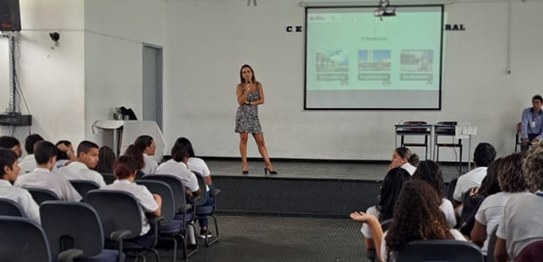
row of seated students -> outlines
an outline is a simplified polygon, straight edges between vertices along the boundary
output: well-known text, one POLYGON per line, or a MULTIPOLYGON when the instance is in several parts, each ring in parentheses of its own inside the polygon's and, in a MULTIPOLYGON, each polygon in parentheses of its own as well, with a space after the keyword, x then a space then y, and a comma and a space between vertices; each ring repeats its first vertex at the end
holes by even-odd
POLYGON ((403 166, 412 155, 408 148, 399 148, 394 151, 390 168, 382 183, 378 204, 369 208, 366 212, 354 212, 350 215, 353 220, 361 222, 365 248, 370 254, 375 250, 377 261, 395 261, 399 251, 413 240, 450 239, 471 241, 481 247, 481 252, 488 261, 530 261, 525 260, 529 244, 543 240, 543 192, 543 146, 536 146, 527 153, 516 153, 495 160, 496 152, 493 146, 488 143, 480 143, 474 151, 474 169, 459 177, 451 199, 454 203, 443 197, 443 176, 438 164, 429 160, 416 163, 415 171, 411 176, 407 170, 413 170, 403 166), (494 246, 489 246, 489 238, 494 233, 497 238, 494 246), (487 252, 494 249, 493 253, 487 252))
MULTIPOLYGON (((145 187, 135 184, 134 180, 138 174, 166 174, 178 177, 186 187, 189 195, 198 196, 200 192, 196 176, 193 172, 201 174, 206 185, 206 194, 213 188, 210 171, 202 159, 195 157, 192 145, 187 138, 179 138, 171 149, 172 159, 159 165, 151 156, 155 154, 156 146, 152 137, 144 135, 137 138, 134 144, 130 145, 123 156, 116 159, 111 149, 106 147, 100 148, 95 143, 88 141, 82 141, 77 148, 77 154, 74 154, 69 141, 59 141, 56 146, 37 135, 33 134, 27 137, 25 144, 25 148, 28 154, 20 163, 25 163, 25 169, 19 167, 20 145, 15 138, 6 136, 0 137, 0 164, 3 168, 0 184, 0 198, 9 198, 18 203, 29 218, 39 223, 39 209, 36 203, 24 188, 28 187, 43 188, 53 191, 61 200, 70 201, 81 201, 83 197, 75 189, 68 180, 87 180, 95 182, 102 189, 124 190, 134 194, 141 206, 142 210, 151 214, 160 215, 161 200, 160 196, 151 194, 145 187), (112 172, 117 179, 110 185, 106 185, 103 176, 93 169, 98 169, 105 173, 112 172), (62 161, 57 161, 58 153, 63 153, 66 159, 62 161)), ((206 217, 199 218, 200 230, 199 238, 212 237, 207 228, 208 222, 206 217)), ((142 236, 149 231, 149 225, 144 215, 142 226, 142 236)), ((190 247, 196 245, 195 232, 189 232, 190 247)), ((213 197, 208 195, 207 201, 204 205, 213 203, 213 197)), ((143 239, 144 243, 150 239, 143 239)))

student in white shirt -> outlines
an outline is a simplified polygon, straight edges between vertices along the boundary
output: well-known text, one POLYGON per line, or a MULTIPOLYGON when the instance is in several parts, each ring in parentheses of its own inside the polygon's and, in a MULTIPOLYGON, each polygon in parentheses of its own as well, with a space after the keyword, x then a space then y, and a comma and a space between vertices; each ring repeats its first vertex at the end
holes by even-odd
POLYGON ((28 136, 27 136, 25 140, 25 150, 28 154, 19 162, 20 170, 20 175, 23 175, 32 171, 36 168, 37 165, 34 154, 34 147, 36 143, 45 140, 38 134, 32 134, 28 136))
POLYGON ((18 204, 26 217, 40 224, 39 207, 27 190, 13 186, 12 183, 15 181, 19 174, 19 168, 17 160, 17 156, 13 151, 4 148, 0 148, 0 198, 4 198, 12 200, 18 204))
POLYGON ((77 157, 73 149, 72 143, 70 141, 66 140, 60 140, 54 145, 56 145, 58 149, 57 160, 55 167, 55 169, 57 169, 65 166, 71 162, 71 161, 75 161, 77 157))
POLYGON ((161 214, 162 198, 157 194, 153 194, 144 186, 134 183, 137 170, 137 163, 135 159, 130 156, 120 156, 114 165, 114 174, 117 179, 111 184, 103 188, 105 190, 121 190, 132 194, 136 199, 140 207, 140 211, 142 215, 142 229, 139 237, 135 239, 131 239, 146 247, 151 247, 156 237, 150 229, 149 223, 145 213, 148 213, 154 216, 160 216, 161 214))
POLYGON ((77 150, 77 156, 76 161, 73 161, 66 166, 59 169, 57 171, 58 174, 63 176, 69 180, 85 180, 92 181, 98 184, 100 188, 104 187, 106 184, 101 174, 93 170, 96 166, 98 161, 98 153, 99 149, 98 145, 90 141, 85 140, 79 143, 77 150))
POLYGON ((400 167, 404 169, 409 172, 410 175, 413 175, 416 169, 417 164, 418 166, 419 159, 418 155, 412 153, 410 149, 406 147, 398 147, 393 151, 392 156, 391 162, 389 166, 389 170, 394 169, 392 168, 400 167))
POLYGON ((186 189, 186 194, 194 196, 200 196, 200 190, 196 176, 196 175, 189 170, 186 164, 188 160, 188 150, 186 146, 182 144, 174 144, 171 150, 172 159, 165 162, 158 166, 157 170, 157 174, 166 174, 175 176, 179 178, 182 182, 186 189))
POLYGON ((424 181, 428 183, 431 187, 435 189, 436 193, 441 197, 441 202, 439 206, 445 217, 446 222, 449 227, 454 227, 456 224, 456 218, 453 206, 450 200, 443 197, 444 185, 442 172, 438 164, 430 160, 426 160, 420 162, 412 178, 424 181))
POLYGON ((31 172, 22 176, 19 176, 13 185, 20 187, 29 187, 42 188, 50 190, 57 194, 60 200, 79 202, 82 198, 66 178, 57 174, 51 172, 56 162, 56 157, 58 149, 51 142, 45 141, 39 141, 34 148, 34 153, 37 164, 37 167, 31 172))
POLYGON ((380 252, 377 252, 380 261, 395 261, 396 253, 410 242, 415 240, 448 239, 465 240, 461 233, 454 229, 448 227, 439 208, 441 198, 430 185, 426 182, 418 180, 413 180, 405 183, 396 205, 392 223, 384 235, 378 220, 375 216, 361 212, 354 212, 350 215, 353 220, 368 224, 373 236, 374 244, 376 247, 380 247, 380 252))
POLYGON ((0 136, 0 147, 3 148, 9 149, 14 152, 17 156, 17 158, 20 158, 22 155, 22 151, 20 143, 18 139, 14 137, 10 136, 0 136))
POLYGON ((137 138, 135 142, 126 149, 125 154, 131 156, 136 160, 138 164, 138 168, 144 175, 151 174, 155 174, 158 164, 152 157, 155 153, 156 149, 156 145, 153 138, 147 135, 142 135, 137 138))

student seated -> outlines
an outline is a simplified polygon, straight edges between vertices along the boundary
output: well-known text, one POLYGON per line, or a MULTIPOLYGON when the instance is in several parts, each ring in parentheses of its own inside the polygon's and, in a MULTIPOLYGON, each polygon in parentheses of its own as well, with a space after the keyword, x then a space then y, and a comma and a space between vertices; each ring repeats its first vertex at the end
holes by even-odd
POLYGON ((142 229, 139 237, 135 239, 130 239, 135 241, 139 244, 148 248, 152 247, 153 244, 156 237, 150 229, 149 223, 145 213, 149 213, 155 216, 160 216, 161 212, 162 198, 157 194, 152 194, 145 186, 139 185, 134 182, 137 170, 137 163, 135 159, 129 156, 120 156, 114 165, 114 174, 117 179, 111 184, 104 187, 103 190, 118 190, 130 193, 135 197, 141 208, 140 209, 142 216, 142 229))
POLYGON ((73 147, 71 142, 67 140, 60 140, 56 143, 57 149, 58 147, 57 161, 55 165, 55 169, 57 169, 65 166, 71 162, 76 160, 76 155, 74 152, 73 147))
POLYGON ((426 160, 419 163, 417 169, 413 175, 413 179, 421 180, 427 182, 431 187, 435 189, 436 193, 441 197, 441 202, 439 206, 440 209, 443 213, 448 226, 453 228, 456 224, 456 218, 454 210, 453 205, 450 200, 443 197, 444 185, 442 172, 438 164, 430 160, 426 160))
POLYGON ((34 152, 35 160, 37 163, 37 167, 31 172, 22 176, 19 176, 15 182, 14 185, 18 187, 30 187, 47 189, 52 191, 62 200, 78 202, 83 198, 79 194, 66 178, 57 174, 51 172, 56 162, 57 149, 55 145, 47 141, 40 141, 35 145, 34 152))
MULTIPOLYGON (((404 169, 399 167, 391 170, 387 173, 382 183, 380 192, 378 205, 369 207, 365 213, 376 216, 380 223, 393 218, 394 207, 399 196, 403 185, 406 182, 410 180, 410 174, 404 169)), ((362 226, 361 231, 364 237, 364 243, 367 250, 374 250, 375 248, 373 244, 372 235, 370 229, 365 222, 362 226)))
POLYGON ((0 148, 0 198, 4 198, 12 200, 17 203, 18 203, 26 217, 40 224, 39 207, 27 190, 12 186, 12 183, 15 181, 19 174, 19 168, 17 160, 17 155, 12 151, 4 148, 0 148))
POLYGON ((66 166, 59 169, 55 172, 69 180, 86 180, 96 182, 100 188, 106 186, 103 176, 99 173, 91 169, 96 167, 98 160, 98 155, 99 147, 95 143, 88 141, 82 141, 79 145, 77 149, 77 159, 66 166))
POLYGON ((144 175, 151 174, 155 174, 158 164, 151 156, 155 155, 156 147, 155 142, 151 136, 146 135, 142 135, 137 138, 135 142, 126 149, 125 155, 131 156, 136 160, 138 164, 138 168, 144 175))
POLYGON ((390 170, 394 168, 400 167, 404 169, 409 172, 410 175, 413 175, 416 169, 417 164, 418 166, 419 159, 418 155, 412 153, 410 149, 406 147, 397 147, 393 152, 391 162, 389 165, 389 170, 390 170))
POLYGON ((423 181, 417 180, 413 180, 405 183, 396 204, 392 223, 387 231, 384 235, 377 217, 373 215, 361 212, 354 212, 350 215, 353 220, 368 224, 373 236, 374 246, 380 247, 380 252, 378 252, 379 261, 395 261, 396 253, 404 247, 410 242, 414 240, 448 239, 465 240, 460 232, 447 226, 444 217, 439 208, 441 202, 441 198, 429 184, 423 181))
POLYGON ((512 195, 506 203, 504 209, 497 231, 497 240, 494 253, 495 261, 513 261, 520 253, 524 247, 533 242, 543 240, 543 200, 543 145, 537 145, 528 151, 528 155, 523 162, 523 171, 530 193, 520 193, 512 195))
POLYGON ((20 158, 22 155, 22 151, 21 146, 19 140, 14 137, 10 136, 0 136, 0 148, 5 148, 10 150, 14 152, 17 156, 17 158, 20 158))
POLYGON ((107 146, 103 146, 99 148, 98 158, 98 162, 96 166, 95 170, 100 173, 113 173, 113 166, 116 160, 116 158, 115 154, 111 148, 107 146))
POLYGON ((179 178, 182 182, 186 189, 187 195, 191 195, 198 196, 200 193, 200 191, 196 175, 189 170, 186 163, 187 163, 189 157, 188 152, 188 148, 183 144, 175 143, 171 150, 172 159, 165 162, 158 166, 157 171, 156 169, 157 174, 166 174, 175 176, 179 178))
POLYGON ((23 175, 32 171, 36 168, 37 164, 34 155, 34 147, 36 143, 45 140, 38 134, 30 134, 25 140, 25 150, 28 154, 21 160, 19 164, 20 168, 20 175, 23 175))

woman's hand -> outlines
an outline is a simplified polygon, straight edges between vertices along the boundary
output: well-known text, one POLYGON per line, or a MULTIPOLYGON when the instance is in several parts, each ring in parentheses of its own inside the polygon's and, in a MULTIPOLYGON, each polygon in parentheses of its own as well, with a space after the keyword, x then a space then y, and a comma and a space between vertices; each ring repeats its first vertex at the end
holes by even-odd
POLYGON ((389 170, 400 167, 407 162, 407 161, 400 159, 396 160, 395 160, 390 163, 388 169, 389 170))
POLYGON ((355 222, 356 221, 364 223, 368 223, 370 220, 377 219, 374 215, 365 213, 363 212, 353 212, 350 214, 351 220, 352 218, 355 222))

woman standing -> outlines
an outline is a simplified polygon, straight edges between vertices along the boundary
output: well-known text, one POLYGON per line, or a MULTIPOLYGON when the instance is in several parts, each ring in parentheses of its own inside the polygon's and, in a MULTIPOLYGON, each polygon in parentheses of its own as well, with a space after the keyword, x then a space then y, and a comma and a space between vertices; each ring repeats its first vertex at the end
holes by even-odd
POLYGON ((245 64, 240 68, 240 82, 237 86, 236 91, 237 97, 237 101, 239 105, 236 115, 236 119, 235 132, 240 133, 240 152, 242 160, 242 174, 247 175, 249 172, 247 160, 247 149, 248 133, 252 134, 257 144, 259 152, 262 156, 265 164, 264 169, 265 174, 269 173, 273 175, 277 174, 273 167, 268 155, 264 140, 264 138, 258 117, 258 105, 264 104, 264 95, 261 83, 256 81, 253 70, 249 65, 245 64))

